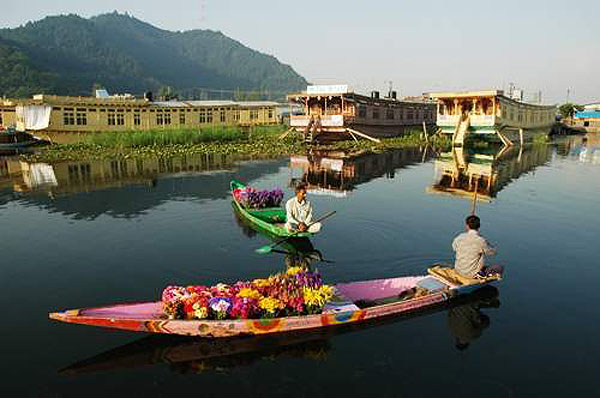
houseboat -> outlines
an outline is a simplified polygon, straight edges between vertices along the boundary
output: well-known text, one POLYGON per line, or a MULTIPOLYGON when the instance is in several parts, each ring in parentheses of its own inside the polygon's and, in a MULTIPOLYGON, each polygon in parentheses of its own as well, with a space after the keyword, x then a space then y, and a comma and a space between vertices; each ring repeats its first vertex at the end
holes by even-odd
POLYGON ((281 123, 278 113, 281 104, 271 101, 198 101, 194 100, 184 101, 153 101, 149 99, 138 99, 131 97, 75 97, 44 95, 35 95, 32 99, 16 100, 14 106, 0 109, 0 117, 12 117, 19 131, 38 130, 37 135, 48 138, 52 141, 60 143, 78 141, 80 133, 89 133, 103 131, 128 131, 185 128, 206 128, 222 126, 235 126, 248 127, 258 125, 272 125, 281 123))
POLYGON ((387 97, 381 99, 378 91, 373 91, 369 97, 349 91, 348 85, 320 85, 318 86, 308 86, 305 92, 287 95, 292 106, 301 106, 300 114, 291 114, 290 119, 291 128, 304 135, 307 141, 333 139, 345 139, 361 137, 377 141, 382 137, 389 137, 402 135, 411 127, 418 127, 422 129, 424 125, 435 125, 435 102, 428 98, 405 100, 399 100, 395 91, 390 91, 387 97))
POLYGON ((548 133, 555 120, 557 109, 555 105, 542 105, 525 103, 505 96, 503 90, 490 90, 486 91, 448 92, 430 93, 430 97, 437 100, 437 116, 436 121, 440 132, 452 136, 452 140, 455 146, 463 145, 468 135, 482 135, 492 138, 497 138, 506 145, 511 146, 515 140, 523 141, 532 137, 534 133, 548 133))
POLYGON ((600 133, 600 102, 595 102, 597 103, 592 103, 583 105, 583 109, 575 113, 573 120, 573 126, 581 129, 587 132, 592 133, 600 133))

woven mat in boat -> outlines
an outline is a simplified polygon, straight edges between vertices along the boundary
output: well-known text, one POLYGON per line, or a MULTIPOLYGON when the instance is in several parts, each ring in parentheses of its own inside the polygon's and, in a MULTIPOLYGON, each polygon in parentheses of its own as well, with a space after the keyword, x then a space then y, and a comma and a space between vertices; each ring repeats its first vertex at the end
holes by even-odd
POLYGON ((467 285, 479 283, 492 281, 501 279, 500 275, 488 276, 489 277, 472 278, 466 277, 458 274, 454 268, 443 267, 439 266, 435 266, 428 269, 428 273, 432 275, 436 276, 453 284, 458 285, 467 285))

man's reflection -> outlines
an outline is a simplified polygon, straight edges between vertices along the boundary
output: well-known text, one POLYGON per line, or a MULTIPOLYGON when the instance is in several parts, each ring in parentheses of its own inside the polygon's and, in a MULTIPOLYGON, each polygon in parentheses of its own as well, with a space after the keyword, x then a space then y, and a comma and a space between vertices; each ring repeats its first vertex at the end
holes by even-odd
POLYGON ((482 292, 490 297, 479 300, 472 301, 466 304, 454 307, 448 310, 448 323, 450 331, 455 340, 455 347, 461 351, 467 349, 471 343, 482 335, 484 329, 490 327, 490 317, 480 311, 483 308, 490 308, 488 307, 498 308, 500 304, 497 295, 497 289, 492 288, 487 292, 482 292))

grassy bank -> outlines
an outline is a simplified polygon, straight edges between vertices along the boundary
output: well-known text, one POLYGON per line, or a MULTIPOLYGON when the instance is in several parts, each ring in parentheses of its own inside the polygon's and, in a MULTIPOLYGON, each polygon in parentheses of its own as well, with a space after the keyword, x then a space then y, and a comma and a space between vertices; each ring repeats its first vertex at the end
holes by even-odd
MULTIPOLYGON (((257 157, 270 157, 305 153, 308 148, 299 134, 289 134, 283 139, 279 138, 288 127, 282 126, 258 126, 246 131, 234 127, 202 130, 165 130, 134 132, 111 132, 90 134, 82 143, 63 145, 52 145, 41 148, 35 153, 22 155, 27 161, 46 162, 91 159, 123 159, 135 157, 170 157, 188 154, 205 154, 209 153, 257 157)), ((380 143, 364 140, 357 141, 352 140, 340 141, 325 145, 319 145, 314 148, 346 151, 351 152, 379 152, 389 149, 418 146, 426 143, 420 133, 415 132, 411 134, 394 138, 385 139, 380 143)), ((437 147, 445 147, 450 143, 442 138, 429 139, 429 143, 437 147)))

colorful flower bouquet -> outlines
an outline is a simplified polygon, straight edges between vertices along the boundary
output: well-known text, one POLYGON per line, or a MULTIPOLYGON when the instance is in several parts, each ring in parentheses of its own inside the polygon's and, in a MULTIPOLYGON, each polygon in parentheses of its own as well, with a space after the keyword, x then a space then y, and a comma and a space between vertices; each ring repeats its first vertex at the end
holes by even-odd
POLYGON ((235 200, 247 208, 255 209, 273 207, 279 207, 284 196, 283 191, 279 188, 272 190, 265 190, 259 191, 250 186, 242 188, 235 188, 233 192, 235 200))
POLYGON ((323 307, 332 297, 334 293, 333 287, 323 284, 319 273, 299 267, 290 267, 287 271, 272 275, 267 279, 257 279, 250 282, 246 281, 239 281, 231 285, 220 283, 211 287, 199 285, 185 286, 168 286, 162 293, 163 310, 170 319, 247 319, 270 318, 298 315, 316 314, 321 313, 323 307))

